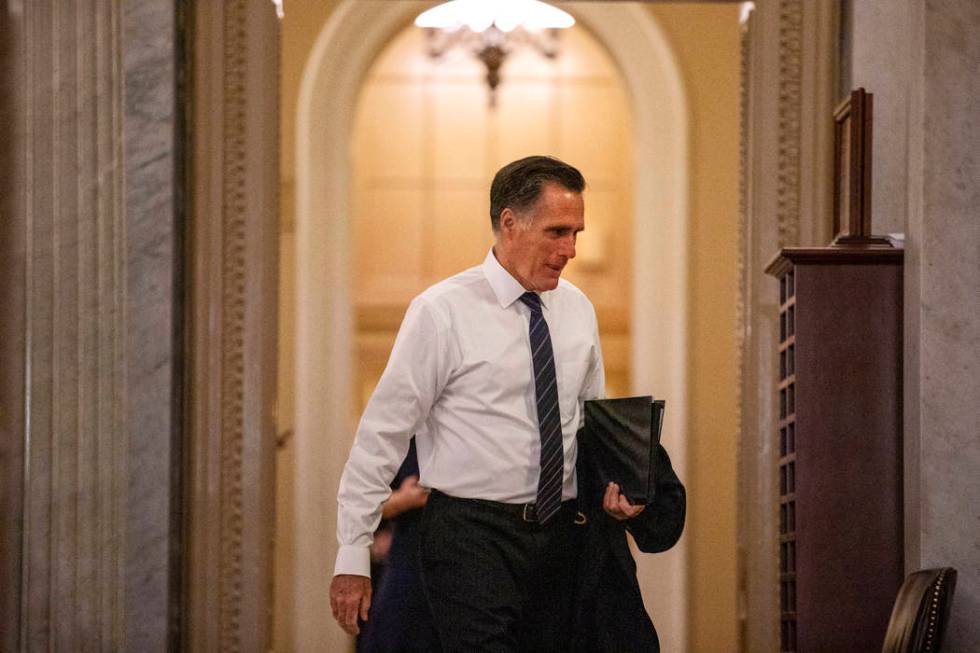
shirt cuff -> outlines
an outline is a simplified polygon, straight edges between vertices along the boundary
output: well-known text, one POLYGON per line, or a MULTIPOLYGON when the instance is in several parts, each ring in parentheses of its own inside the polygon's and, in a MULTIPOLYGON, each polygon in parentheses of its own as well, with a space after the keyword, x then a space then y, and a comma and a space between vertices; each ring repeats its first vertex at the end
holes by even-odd
POLYGON ((366 547, 351 545, 341 545, 338 552, 335 566, 334 575, 346 574, 364 576, 370 578, 370 549, 366 547))

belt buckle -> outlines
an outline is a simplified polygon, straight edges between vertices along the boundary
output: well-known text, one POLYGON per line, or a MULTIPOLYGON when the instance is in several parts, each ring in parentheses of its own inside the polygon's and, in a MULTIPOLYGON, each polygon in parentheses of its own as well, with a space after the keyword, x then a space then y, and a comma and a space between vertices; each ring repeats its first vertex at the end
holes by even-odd
POLYGON ((536 508, 535 504, 528 503, 524 504, 522 514, 523 521, 533 523, 537 523, 536 508))

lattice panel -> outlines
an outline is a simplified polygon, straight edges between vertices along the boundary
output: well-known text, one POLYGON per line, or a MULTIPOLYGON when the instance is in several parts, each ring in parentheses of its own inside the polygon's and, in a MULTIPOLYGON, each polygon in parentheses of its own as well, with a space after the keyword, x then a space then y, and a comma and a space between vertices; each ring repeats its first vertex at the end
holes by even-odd
POLYGON ((796 502, 796 388, 795 362, 796 354, 795 329, 796 314, 795 293, 795 274, 791 268, 780 280, 779 351, 779 419, 778 423, 779 455, 779 553, 780 605, 780 651, 790 653, 797 651, 796 502))

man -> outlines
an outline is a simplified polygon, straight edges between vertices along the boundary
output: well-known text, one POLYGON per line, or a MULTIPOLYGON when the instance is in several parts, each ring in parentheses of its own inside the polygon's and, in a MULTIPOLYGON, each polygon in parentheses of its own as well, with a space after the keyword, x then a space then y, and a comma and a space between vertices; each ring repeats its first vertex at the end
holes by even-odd
MULTIPOLYGON (((582 292, 559 277, 574 255, 577 235, 584 230, 584 180, 578 170, 552 157, 533 156, 510 163, 496 174, 490 190, 490 213, 495 242, 483 263, 427 289, 409 306, 385 371, 363 415, 340 486, 338 524, 339 551, 330 595, 334 616, 347 632, 358 633, 358 618, 369 619, 370 594, 368 548, 393 477, 415 432, 421 484, 432 490, 419 526, 423 581, 444 651, 565 651, 568 645, 580 528, 576 528, 576 432, 582 420, 582 402, 604 395, 604 376, 594 308, 582 292)), ((641 511, 618 494, 606 510, 618 519, 630 518, 641 511)))

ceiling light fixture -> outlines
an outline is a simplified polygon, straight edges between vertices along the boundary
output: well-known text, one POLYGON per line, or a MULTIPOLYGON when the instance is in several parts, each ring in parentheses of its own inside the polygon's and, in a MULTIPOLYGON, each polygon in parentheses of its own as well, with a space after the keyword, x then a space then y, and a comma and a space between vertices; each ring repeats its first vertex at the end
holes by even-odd
POLYGON ((485 65, 490 104, 494 107, 496 100, 496 89, 500 82, 500 68, 505 58, 517 47, 525 45, 531 46, 548 59, 558 56, 558 30, 571 27, 576 21, 568 13, 538 0, 451 0, 425 11, 416 18, 415 25, 426 30, 429 56, 439 58, 454 47, 469 49, 485 65))

